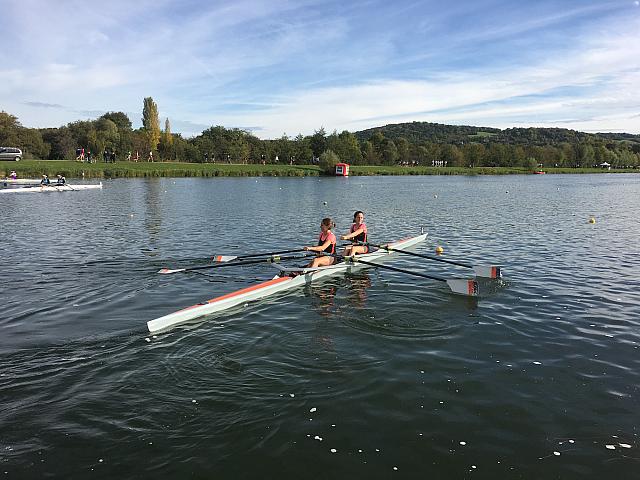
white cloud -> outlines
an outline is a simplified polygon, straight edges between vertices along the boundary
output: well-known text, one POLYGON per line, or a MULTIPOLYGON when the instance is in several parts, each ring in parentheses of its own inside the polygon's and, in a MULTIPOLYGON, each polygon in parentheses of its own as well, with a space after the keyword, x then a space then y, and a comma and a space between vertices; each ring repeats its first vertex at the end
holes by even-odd
POLYGON ((253 0, 188 7, 166 0, 129 3, 117 0, 104 4, 93 1, 62 3, 28 0, 12 3, 6 14, 21 28, 20 34, 3 37, 7 44, 0 58, 9 68, 0 71, 0 104, 28 126, 55 126, 77 119, 78 112, 116 110, 141 111, 143 97, 154 96, 163 118, 167 116, 187 134, 199 133, 201 125, 256 126, 262 138, 313 132, 317 128, 358 130, 382 124, 416 120, 506 127, 527 121, 579 125, 617 128, 627 120, 627 131, 638 132, 640 49, 640 20, 626 15, 599 18, 616 6, 598 3, 572 11, 548 12, 499 27, 493 14, 478 16, 493 4, 474 5, 479 22, 453 34, 441 35, 464 7, 452 6, 415 23, 418 34, 432 37, 406 37, 409 29, 397 20, 414 14, 424 3, 404 4, 405 11, 392 18, 368 15, 380 6, 349 2, 330 15, 323 2, 309 1, 304 4, 285 0, 269 3, 253 0), (550 28, 562 41, 543 56, 534 48, 550 28), (590 15, 594 22, 567 35, 555 26, 590 15), (380 31, 367 25, 372 19, 388 26, 380 31), (39 108, 37 104, 65 104, 66 108, 39 108), (485 57, 487 45, 501 45, 485 57), (484 60, 474 62, 476 54, 484 60))

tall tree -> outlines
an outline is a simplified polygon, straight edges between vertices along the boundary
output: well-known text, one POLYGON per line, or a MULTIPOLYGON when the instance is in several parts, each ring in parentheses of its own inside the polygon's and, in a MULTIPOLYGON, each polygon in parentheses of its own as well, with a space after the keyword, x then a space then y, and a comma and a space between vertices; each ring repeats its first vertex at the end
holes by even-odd
POLYGON ((172 157, 172 153, 173 137, 171 133, 171 129, 169 120, 170 119, 166 118, 165 123, 165 127, 161 135, 159 147, 161 154, 163 158, 168 159, 172 157))
POLYGON ((317 157, 326 150, 326 146, 327 142, 325 129, 321 126, 320 130, 314 131, 314 135, 311 138, 311 147, 313 151, 313 154, 317 157))
POLYGON ((150 151, 156 151, 160 138, 160 130, 157 104, 153 100, 151 96, 144 98, 142 123, 148 146, 150 151))
POLYGON ((407 139, 403 137, 399 137, 395 142, 398 152, 400 162, 409 162, 410 160, 409 153, 410 149, 410 145, 407 139))

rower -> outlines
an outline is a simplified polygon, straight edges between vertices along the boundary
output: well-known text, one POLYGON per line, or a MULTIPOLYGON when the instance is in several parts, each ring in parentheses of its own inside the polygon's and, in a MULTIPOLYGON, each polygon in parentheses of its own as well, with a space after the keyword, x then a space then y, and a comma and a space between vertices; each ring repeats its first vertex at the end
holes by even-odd
POLYGON ((368 253, 370 248, 366 245, 359 245, 356 243, 361 242, 366 243, 368 235, 366 224, 364 222, 364 214, 361 210, 354 213, 353 222, 349 234, 343 235, 339 238, 343 240, 348 240, 352 241, 352 245, 345 246, 344 256, 351 256, 360 253, 368 253))
POLYGON ((43 174, 42 177, 43 177, 39 185, 46 186, 50 185, 50 181, 47 175, 45 174, 43 174))
POLYGON ((324 218, 321 223, 321 232, 318 238, 318 244, 315 246, 307 246, 303 247, 303 250, 308 251, 321 252, 329 255, 325 255, 319 254, 307 267, 313 268, 332 265, 335 261, 336 245, 336 238, 332 231, 335 226, 335 224, 331 218, 324 218))
POLYGON ((10 173, 9 178, 13 180, 17 179, 17 174, 15 170, 12 170, 10 173))
POLYGON ((57 185, 65 185, 66 181, 65 177, 62 175, 58 174, 57 177, 57 185))

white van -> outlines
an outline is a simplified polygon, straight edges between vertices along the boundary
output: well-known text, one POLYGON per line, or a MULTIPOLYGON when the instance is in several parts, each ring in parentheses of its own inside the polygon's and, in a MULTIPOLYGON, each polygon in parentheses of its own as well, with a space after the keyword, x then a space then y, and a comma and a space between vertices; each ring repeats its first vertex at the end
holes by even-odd
POLYGON ((22 158, 22 152, 20 149, 11 147, 0 147, 0 161, 20 161, 22 158))
POLYGON ((22 152, 19 148, 7 147, 0 147, 0 160, 14 160, 18 163, 22 158, 22 152))

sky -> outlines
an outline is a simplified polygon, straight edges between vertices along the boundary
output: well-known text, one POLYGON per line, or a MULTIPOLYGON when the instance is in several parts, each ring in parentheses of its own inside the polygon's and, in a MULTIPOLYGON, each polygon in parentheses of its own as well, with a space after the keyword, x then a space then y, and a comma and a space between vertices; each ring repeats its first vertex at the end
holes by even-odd
POLYGON ((558 127, 590 132, 624 132, 640 134, 640 0, 510 0, 336 1, 292 0, 175 1, 161 0, 0 0, 0 110, 15 115, 25 128, 58 127, 77 120, 95 119, 107 111, 124 111, 136 127, 140 126, 144 97, 152 97, 158 105, 161 124, 169 117, 172 131, 191 137, 214 125, 245 129, 262 139, 311 134, 322 127, 328 132, 354 131, 395 123, 418 121, 503 128, 518 127, 558 127))

